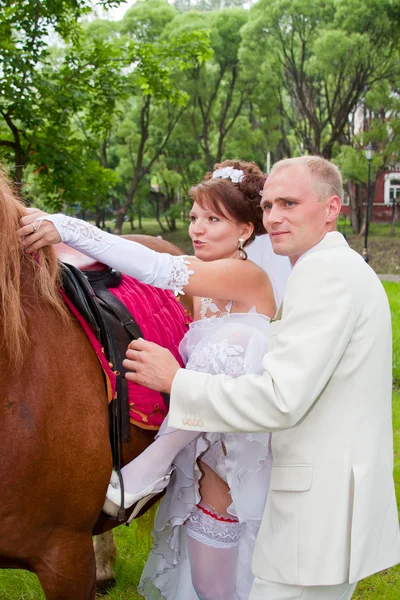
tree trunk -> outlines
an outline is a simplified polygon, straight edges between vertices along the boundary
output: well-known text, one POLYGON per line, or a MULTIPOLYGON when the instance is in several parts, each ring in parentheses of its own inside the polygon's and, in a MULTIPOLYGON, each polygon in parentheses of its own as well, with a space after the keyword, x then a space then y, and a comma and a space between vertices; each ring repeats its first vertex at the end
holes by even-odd
MULTIPOLYGON (((373 203, 375 192, 375 186, 376 188, 375 182, 370 184, 369 193, 369 212, 368 219, 370 228, 372 221, 373 207, 373 203)), ((365 208, 364 213, 361 230, 360 231, 360 235, 364 235, 366 226, 367 209, 368 207, 367 203, 368 199, 368 186, 365 186, 366 190, 365 195, 361 200, 361 207, 365 196, 365 208)))
POLYGON ((115 223, 114 232, 117 236, 122 234, 122 229, 124 221, 125 213, 123 206, 116 211, 116 219, 115 223))
POLYGON ((172 232, 176 231, 176 221, 175 217, 166 215, 164 215, 166 220, 169 231, 172 232))
POLYGON ((26 156, 22 146, 21 141, 20 133, 18 127, 14 123, 10 114, 8 113, 2 113, 5 120, 14 137, 14 141, 13 145, 15 154, 15 160, 14 181, 14 189, 18 196, 21 196, 22 188, 22 178, 25 165, 25 158, 26 156))
POLYGON ((349 198, 350 206, 350 216, 352 228, 353 233, 360 233, 361 224, 362 220, 362 201, 361 184, 355 184, 355 191, 352 182, 348 182, 347 186, 347 190, 349 198))
POLYGON ((101 223, 102 219, 101 210, 99 209, 97 209, 95 215, 95 223, 98 228, 101 228, 101 223))
POLYGON ((393 203, 392 218, 390 233, 391 237, 395 235, 395 227, 397 219, 397 203, 395 199, 394 199, 393 203))

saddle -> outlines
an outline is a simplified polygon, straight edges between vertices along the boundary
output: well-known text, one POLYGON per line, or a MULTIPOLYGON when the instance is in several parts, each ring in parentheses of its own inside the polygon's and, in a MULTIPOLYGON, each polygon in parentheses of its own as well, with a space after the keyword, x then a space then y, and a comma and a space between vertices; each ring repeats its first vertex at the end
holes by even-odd
MULTIPOLYGON (((83 318, 92 328, 116 377, 116 398, 109 404, 110 428, 110 437, 113 459, 113 465, 115 469, 120 469, 122 465, 122 443, 128 442, 130 438, 130 428, 128 390, 127 381, 125 377, 126 371, 122 364, 127 347, 132 340, 144 337, 141 328, 123 303, 110 292, 108 288, 116 288, 121 284, 122 274, 104 265, 90 263, 88 270, 81 260, 80 265, 84 270, 66 262, 60 262, 63 292, 83 318)), ((168 394, 163 394, 164 401, 169 405, 169 398, 168 394)), ((68 258, 75 258, 72 253, 68 258)))

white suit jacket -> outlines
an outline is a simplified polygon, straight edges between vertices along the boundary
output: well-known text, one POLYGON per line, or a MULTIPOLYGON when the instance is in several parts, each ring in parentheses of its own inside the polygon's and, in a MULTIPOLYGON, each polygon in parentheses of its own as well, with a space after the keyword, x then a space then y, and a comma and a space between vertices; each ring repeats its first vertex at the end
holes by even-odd
POLYGON ((173 381, 169 417, 169 426, 191 430, 225 432, 272 432, 273 463, 269 494, 253 557, 253 572, 259 578, 281 583, 303 585, 330 585, 352 582, 400 562, 400 538, 393 475, 391 318, 386 294, 377 276, 358 254, 350 249, 342 235, 337 232, 326 237, 297 262, 289 278, 283 303, 270 327, 269 350, 263 360, 264 375, 247 375, 239 378, 180 370, 173 381))

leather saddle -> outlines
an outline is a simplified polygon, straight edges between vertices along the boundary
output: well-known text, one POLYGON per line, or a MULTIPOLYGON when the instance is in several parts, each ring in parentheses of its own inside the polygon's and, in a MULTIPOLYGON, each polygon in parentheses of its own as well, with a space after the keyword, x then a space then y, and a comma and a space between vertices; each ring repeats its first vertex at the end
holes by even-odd
POLYGON ((126 307, 108 289, 120 286, 121 280, 121 273, 94 261, 80 253, 62 244, 55 246, 56 255, 60 261, 62 285, 64 292, 82 316, 91 326, 97 338, 104 349, 105 355, 116 375, 116 399, 109 404, 110 418, 110 436, 113 458, 113 465, 115 469, 120 469, 122 465, 122 443, 130 440, 130 425, 127 381, 125 377, 126 371, 122 365, 127 347, 131 341, 143 336, 142 332, 140 327, 126 307))

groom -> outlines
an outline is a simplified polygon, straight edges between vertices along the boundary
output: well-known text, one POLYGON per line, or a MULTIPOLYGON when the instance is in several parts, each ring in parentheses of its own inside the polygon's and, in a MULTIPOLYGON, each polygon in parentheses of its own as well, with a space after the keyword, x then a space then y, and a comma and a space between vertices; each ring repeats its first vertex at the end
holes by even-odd
POLYGON ((289 256, 294 267, 287 284, 284 300, 270 326, 269 351, 263 360, 264 375, 248 375, 235 379, 222 375, 214 376, 182 369, 167 351, 142 340, 132 343, 124 365, 137 372, 127 374, 128 378, 155 389, 171 393, 169 425, 180 429, 223 432, 272 432, 273 467, 268 498, 253 558, 254 583, 250 600, 349 600, 358 580, 400 562, 400 539, 393 476, 393 454, 391 408, 391 326, 388 302, 383 288, 374 272, 335 229, 341 206, 342 180, 337 167, 320 157, 307 156, 278 162, 265 183, 262 200, 264 222, 276 253, 289 256))

